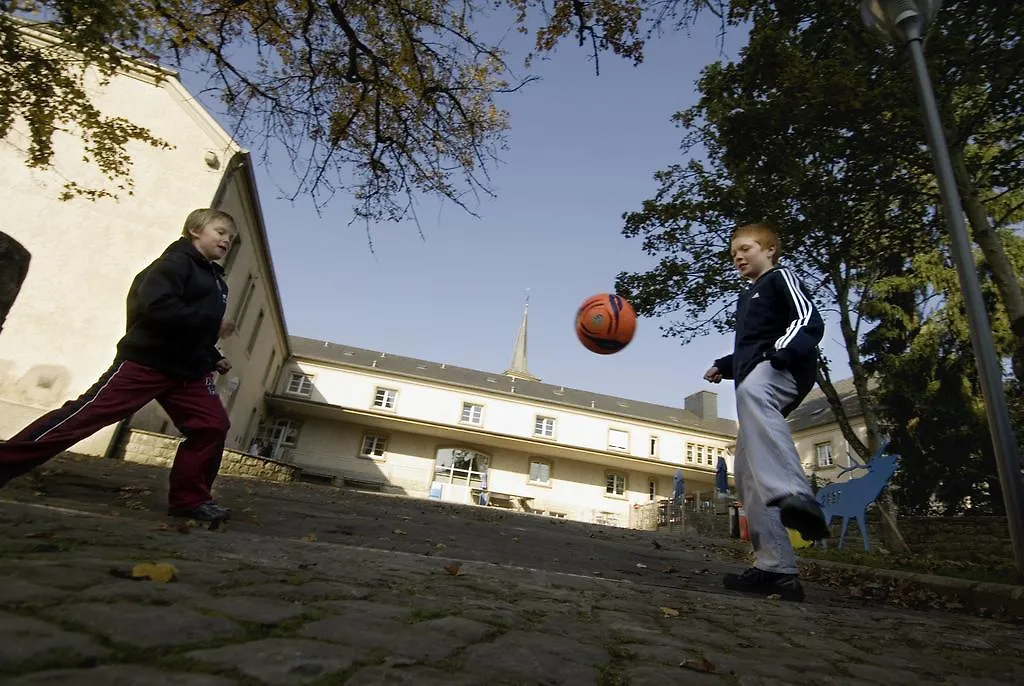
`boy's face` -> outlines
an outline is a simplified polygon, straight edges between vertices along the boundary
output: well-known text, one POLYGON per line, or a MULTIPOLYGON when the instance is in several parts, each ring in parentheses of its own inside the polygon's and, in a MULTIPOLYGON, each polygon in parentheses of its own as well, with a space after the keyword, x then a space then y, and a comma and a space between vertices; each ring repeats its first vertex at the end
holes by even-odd
POLYGON ((230 221, 222 219, 215 219, 207 224, 198 232, 192 232, 191 237, 192 243, 203 256, 212 261, 221 259, 226 256, 234 236, 234 228, 230 221))
POLYGON ((752 235, 738 235, 731 242, 731 254, 735 265, 742 276, 749 280, 753 281, 774 267, 773 258, 776 250, 774 246, 766 249, 759 244, 752 235))

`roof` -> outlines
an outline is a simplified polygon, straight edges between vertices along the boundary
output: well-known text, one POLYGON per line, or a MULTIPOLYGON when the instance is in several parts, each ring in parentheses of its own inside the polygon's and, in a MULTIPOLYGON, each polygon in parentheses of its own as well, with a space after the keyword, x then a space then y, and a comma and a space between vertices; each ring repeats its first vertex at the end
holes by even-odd
MULTIPOLYGON (((826 397, 820 387, 815 387, 807 396, 801 405, 789 415, 788 420, 791 431, 795 432, 833 423, 837 420, 826 397)), ((848 418, 858 417, 863 414, 854 386, 852 377, 838 380, 833 384, 848 418)))
POLYGON ((318 340, 295 336, 288 336, 293 356, 306 360, 408 377, 463 387, 488 393, 511 396, 663 425, 679 430, 686 429, 734 437, 736 433, 736 422, 724 418, 704 419, 685 409, 648 403, 550 384, 511 378, 498 373, 492 373, 318 340))

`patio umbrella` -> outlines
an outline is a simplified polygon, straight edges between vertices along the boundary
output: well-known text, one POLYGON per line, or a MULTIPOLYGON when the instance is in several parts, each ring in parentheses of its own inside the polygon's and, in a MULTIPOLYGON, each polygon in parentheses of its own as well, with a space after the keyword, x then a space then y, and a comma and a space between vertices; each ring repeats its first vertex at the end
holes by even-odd
POLYGON ((673 501, 677 503, 681 503, 684 495, 684 484, 683 475, 681 469, 677 469, 674 477, 673 494, 673 501))
POLYGON ((716 470, 716 489, 719 493, 726 494, 728 493, 728 480, 727 465, 724 457, 719 456, 717 461, 716 470))

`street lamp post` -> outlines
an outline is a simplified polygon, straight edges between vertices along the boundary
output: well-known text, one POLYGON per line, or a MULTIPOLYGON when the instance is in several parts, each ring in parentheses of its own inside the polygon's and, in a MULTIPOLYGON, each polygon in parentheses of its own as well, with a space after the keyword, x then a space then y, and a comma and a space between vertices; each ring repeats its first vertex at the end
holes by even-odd
POLYGON ((1001 366, 995 348, 964 219, 964 215, 933 90, 924 55, 923 36, 938 12, 941 0, 861 0, 861 15, 865 24, 908 50, 912 63, 916 88, 925 121, 928 146, 933 158, 954 260, 963 294, 973 350, 975 356, 1000 478, 1016 566, 1019 574, 1024 574, 1024 482, 1022 478, 1020 453, 1011 423, 1003 386, 1001 366))

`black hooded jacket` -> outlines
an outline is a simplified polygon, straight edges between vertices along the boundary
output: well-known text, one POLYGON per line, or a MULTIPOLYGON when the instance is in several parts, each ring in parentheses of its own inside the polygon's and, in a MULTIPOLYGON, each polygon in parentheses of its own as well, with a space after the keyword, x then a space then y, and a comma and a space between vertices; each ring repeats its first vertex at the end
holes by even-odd
POLYGON ((815 383, 819 353, 817 346, 823 337, 824 323, 802 284, 788 268, 774 267, 762 275, 740 295, 737 307, 734 352, 713 362, 725 379, 734 379, 737 387, 757 364, 768 361, 791 372, 797 384, 798 397, 781 411, 785 417, 799 405, 815 383))
POLYGON ((127 332, 117 345, 118 360, 129 360, 176 378, 197 379, 211 373, 222 356, 216 348, 220 326, 225 313, 228 291, 220 265, 207 259, 194 247, 189 239, 182 237, 167 247, 164 253, 135 277, 127 297, 127 332))

